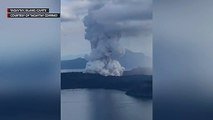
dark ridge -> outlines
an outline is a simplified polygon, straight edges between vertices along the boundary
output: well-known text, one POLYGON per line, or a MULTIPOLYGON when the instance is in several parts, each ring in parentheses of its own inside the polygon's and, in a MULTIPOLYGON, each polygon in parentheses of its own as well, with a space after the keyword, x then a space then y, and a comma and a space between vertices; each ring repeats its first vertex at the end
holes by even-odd
POLYGON ((61 76, 61 89, 74 89, 81 88, 100 89, 113 89, 127 91, 126 94, 131 96, 147 98, 151 98, 152 96, 152 76, 150 75, 139 75, 119 76, 104 76, 97 74, 93 74, 78 72, 72 72, 68 73, 62 73, 61 76))

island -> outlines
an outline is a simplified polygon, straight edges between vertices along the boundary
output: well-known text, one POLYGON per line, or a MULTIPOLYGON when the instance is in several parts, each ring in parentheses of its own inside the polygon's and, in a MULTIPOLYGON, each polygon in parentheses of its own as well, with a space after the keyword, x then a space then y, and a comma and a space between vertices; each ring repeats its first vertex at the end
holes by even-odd
POLYGON ((152 97, 152 75, 143 75, 139 74, 133 75, 129 74, 129 72, 124 72, 124 75, 122 76, 104 76, 97 74, 86 73, 80 72, 70 72, 66 73, 61 73, 61 89, 77 89, 81 88, 90 89, 109 89, 120 90, 125 91, 126 95, 132 96, 135 97, 147 99, 151 99, 152 97))

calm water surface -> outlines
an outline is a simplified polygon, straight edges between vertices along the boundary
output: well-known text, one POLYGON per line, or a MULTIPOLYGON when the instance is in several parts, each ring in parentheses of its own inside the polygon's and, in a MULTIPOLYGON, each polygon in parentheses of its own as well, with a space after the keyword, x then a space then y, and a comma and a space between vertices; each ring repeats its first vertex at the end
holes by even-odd
POLYGON ((125 95, 124 92, 115 90, 109 90, 95 89, 91 90, 85 89, 75 89, 73 90, 62 90, 61 95, 61 103, 62 101, 61 109, 62 113, 61 114, 62 120, 152 120, 152 101, 150 100, 144 100, 138 99, 125 95))

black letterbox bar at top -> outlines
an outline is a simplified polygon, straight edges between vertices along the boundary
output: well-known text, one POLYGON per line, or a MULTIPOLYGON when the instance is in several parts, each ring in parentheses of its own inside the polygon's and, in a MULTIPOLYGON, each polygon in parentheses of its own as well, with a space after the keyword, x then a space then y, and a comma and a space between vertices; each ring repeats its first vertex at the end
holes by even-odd
POLYGON ((49 8, 7 8, 7 12, 9 13, 16 12, 39 12, 48 13, 49 12, 49 8), (31 11, 31 10, 35 10, 36 11, 31 11), (15 12, 15 10, 16 10, 16 11, 15 12), (42 10, 42 11, 41 12, 41 10, 42 10), (43 12, 43 10, 44 10, 44 11, 43 12))

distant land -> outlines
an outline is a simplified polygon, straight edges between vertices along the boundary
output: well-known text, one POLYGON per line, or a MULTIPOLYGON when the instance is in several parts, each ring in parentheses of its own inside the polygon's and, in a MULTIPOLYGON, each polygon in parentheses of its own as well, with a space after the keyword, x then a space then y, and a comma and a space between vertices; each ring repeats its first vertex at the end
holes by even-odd
MULTIPOLYGON (((152 72, 151 71, 152 61, 150 57, 146 56, 142 53, 133 52, 129 50, 126 49, 126 51, 125 55, 124 55, 118 59, 118 60, 122 66, 124 66, 126 70, 130 70, 136 68, 140 68, 138 67, 145 69, 149 69, 148 71, 152 72)), ((62 60, 61 63, 61 69, 84 69, 86 65, 87 61, 86 59, 80 57, 75 59, 69 60, 62 60)), ((149 74, 151 74, 150 72, 149 74)))

